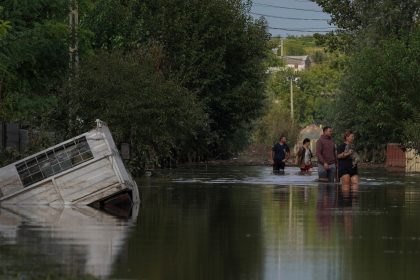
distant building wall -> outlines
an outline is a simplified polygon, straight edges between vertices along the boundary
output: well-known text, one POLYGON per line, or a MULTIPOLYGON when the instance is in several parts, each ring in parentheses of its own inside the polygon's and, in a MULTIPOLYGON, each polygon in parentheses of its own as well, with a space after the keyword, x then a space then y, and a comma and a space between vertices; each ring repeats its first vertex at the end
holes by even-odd
POLYGON ((294 69, 298 71, 304 70, 310 67, 311 66, 311 62, 309 56, 286 56, 284 57, 286 66, 287 67, 294 69))
POLYGON ((390 143, 387 145, 386 160, 386 167, 397 168, 405 168, 406 164, 406 157, 405 153, 401 147, 401 145, 396 143, 390 143))
POLYGON ((416 151, 411 149, 407 150, 403 149, 400 144, 392 143, 388 143, 387 148, 386 167, 391 168, 401 168, 408 172, 420 172, 420 156, 416 151))

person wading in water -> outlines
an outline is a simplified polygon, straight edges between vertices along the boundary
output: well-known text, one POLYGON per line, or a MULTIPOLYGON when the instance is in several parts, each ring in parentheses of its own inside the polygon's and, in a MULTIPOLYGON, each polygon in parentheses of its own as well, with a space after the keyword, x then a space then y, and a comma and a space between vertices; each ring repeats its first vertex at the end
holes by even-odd
POLYGON ((316 144, 316 154, 318 162, 318 170, 319 180, 322 181, 334 182, 336 175, 336 155, 335 144, 332 138, 333 131, 331 127, 327 126, 323 128, 323 134, 319 139, 316 144))
POLYGON ((344 143, 338 146, 337 150, 338 164, 338 175, 343 185, 359 184, 359 179, 357 165, 359 161, 359 157, 354 147, 353 140, 354 142, 354 135, 351 131, 346 131, 343 137, 344 143))
POLYGON ((302 146, 297 153, 297 163, 300 168, 301 172, 309 172, 312 167, 311 159, 312 157, 312 152, 309 147, 310 143, 310 139, 306 138, 303 140, 303 144, 302 146))
POLYGON ((286 143, 286 137, 282 135, 279 139, 279 142, 272 146, 271 157, 273 164, 273 171, 274 173, 283 172, 285 167, 285 164, 288 159, 290 154, 290 150, 287 144, 286 143))
POLYGON ((286 165, 286 161, 289 159, 290 151, 289 146, 287 146, 286 141, 286 136, 281 136, 278 143, 274 145, 271 149, 271 158, 273 161, 273 171, 274 173, 283 172, 286 165))

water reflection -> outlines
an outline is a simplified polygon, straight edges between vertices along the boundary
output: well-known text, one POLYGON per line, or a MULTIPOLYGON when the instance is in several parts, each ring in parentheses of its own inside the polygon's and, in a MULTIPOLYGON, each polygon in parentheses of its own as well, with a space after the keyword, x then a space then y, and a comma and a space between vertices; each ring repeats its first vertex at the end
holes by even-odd
MULTIPOLYGON (((200 265, 201 271, 205 270, 208 276, 200 279, 235 279, 231 274, 220 272, 216 275, 212 269, 219 267, 217 260, 228 261, 227 265, 241 263, 243 268, 236 275, 238 279, 415 279, 420 272, 420 268, 415 262, 420 253, 420 229, 416 219, 420 219, 420 175, 390 174, 372 171, 362 172, 361 186, 347 186, 319 184, 313 180, 314 175, 302 177, 292 167, 282 176, 272 175, 270 168, 252 167, 226 169, 226 166, 209 170, 195 170, 189 174, 187 170, 176 171, 172 174, 173 184, 150 180, 150 192, 157 196, 164 190, 167 204, 173 209, 179 209, 179 202, 186 207, 192 200, 180 194, 200 195, 206 197, 206 204, 197 211, 179 213, 175 228, 187 228, 192 231, 201 223, 207 224, 206 219, 195 217, 199 212, 201 218, 215 211, 210 206, 222 196, 225 203, 218 210, 217 223, 206 227, 205 234, 200 231, 193 240, 199 238, 203 243, 195 243, 194 248, 188 247, 188 252, 193 252, 206 265, 200 265), (223 249, 215 246, 209 248, 207 242, 211 243, 218 239, 214 233, 220 230, 222 224, 226 230, 226 234, 237 237, 228 241, 223 249), (209 252, 216 258, 210 258, 198 252, 209 252), (241 240, 241 235, 250 236, 249 240, 241 240), (187 225, 181 221, 187 218, 191 223, 187 225), (254 229, 237 232, 242 228, 254 229)), ((165 275, 183 275, 185 279, 199 279, 192 270, 187 276, 181 273, 184 263, 175 261, 176 270, 169 269, 165 275)), ((138 268, 136 275, 146 275, 153 279, 162 279, 149 272, 147 266, 138 268)), ((188 254, 182 249, 178 248, 177 255, 188 260, 188 254)), ((151 238, 147 242, 160 244, 163 240, 151 238)), ((159 267, 159 260, 155 259, 158 263, 154 263, 154 268, 159 267)), ((167 233, 169 241, 172 233, 167 233)))
POLYGON ((59 207, 37 206, 1 206, 0 211, 0 257, 2 261, 0 265, 0 279, 6 279, 43 279, 49 278, 54 279, 79 279, 84 276, 89 275, 100 278, 108 277, 112 271, 113 264, 119 255, 131 228, 137 218, 138 206, 134 206, 131 219, 119 219, 104 212, 96 210, 90 207, 59 207))
POLYGON ((420 251, 420 175, 390 174, 383 172, 361 170, 362 180, 360 186, 347 186, 320 184, 314 181, 316 175, 300 176, 297 169, 289 168, 283 176, 273 175, 270 167, 215 167, 171 170, 161 176, 143 178, 139 183, 142 194, 142 209, 129 220, 122 220, 91 209, 0 209, 0 271, 13 270, 16 274, 22 271, 29 275, 43 271, 58 271, 59 275, 93 275, 100 278, 117 279, 173 279, 192 280, 239 279, 244 280, 267 279, 417 279, 420 272, 418 261, 420 251))

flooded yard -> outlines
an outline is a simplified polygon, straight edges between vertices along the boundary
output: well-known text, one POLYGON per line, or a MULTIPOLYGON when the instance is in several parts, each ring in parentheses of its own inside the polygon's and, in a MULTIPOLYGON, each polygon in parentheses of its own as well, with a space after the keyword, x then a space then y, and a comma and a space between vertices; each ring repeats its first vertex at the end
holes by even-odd
POLYGON ((84 208, 17 207, 0 208, 0 279, 161 279, 391 279, 417 279, 420 272, 420 181, 420 174, 389 173, 384 170, 362 170, 360 187, 344 188, 338 185, 317 184, 315 175, 300 176, 297 168, 287 168, 285 175, 273 175, 270 167, 221 166, 215 167, 200 166, 195 168, 183 168, 165 171, 156 176, 138 179, 142 201, 140 208, 134 208, 130 217, 115 217, 88 207, 84 208))

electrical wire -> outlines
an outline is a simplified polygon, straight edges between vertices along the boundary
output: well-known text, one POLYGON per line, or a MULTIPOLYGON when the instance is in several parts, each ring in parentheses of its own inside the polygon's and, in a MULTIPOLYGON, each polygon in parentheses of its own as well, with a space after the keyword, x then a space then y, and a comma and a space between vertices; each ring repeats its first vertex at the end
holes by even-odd
POLYGON ((280 30, 286 31, 303 32, 307 33, 308 32, 316 33, 319 32, 328 32, 336 30, 335 28, 331 29, 330 27, 328 30, 323 28, 315 28, 308 30, 310 29, 296 29, 288 28, 274 27, 268 26, 269 29, 280 30))
POLYGON ((253 5, 269 7, 281 9, 295 10, 304 11, 313 12, 324 13, 323 11, 311 9, 295 8, 282 6, 267 4, 255 2, 254 1, 253 5))
POLYGON ((270 15, 262 14, 258 13, 250 12, 250 14, 261 16, 273 18, 285 19, 296 20, 314 21, 326 21, 326 22, 330 19, 325 19, 303 18, 286 17, 270 15))

